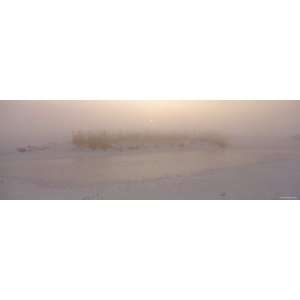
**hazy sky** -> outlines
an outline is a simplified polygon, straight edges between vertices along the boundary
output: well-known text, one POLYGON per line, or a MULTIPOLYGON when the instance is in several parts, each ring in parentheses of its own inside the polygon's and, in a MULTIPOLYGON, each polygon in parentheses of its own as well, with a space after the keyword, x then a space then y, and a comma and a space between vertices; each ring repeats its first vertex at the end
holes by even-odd
POLYGON ((286 135, 300 133, 300 101, 176 101, 72 101, 0 101, 0 136, 1 142, 25 141, 32 142, 39 139, 48 140, 53 138, 71 135, 72 130, 139 130, 151 129, 166 130, 203 130, 224 131, 230 134, 257 135, 286 135))

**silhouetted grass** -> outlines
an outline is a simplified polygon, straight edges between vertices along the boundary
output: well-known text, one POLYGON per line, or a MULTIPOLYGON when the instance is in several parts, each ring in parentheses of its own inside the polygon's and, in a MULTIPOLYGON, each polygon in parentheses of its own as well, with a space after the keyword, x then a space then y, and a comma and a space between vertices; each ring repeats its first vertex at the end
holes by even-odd
POLYGON ((72 139, 72 143, 77 146, 94 150, 98 149, 102 150, 113 149, 111 148, 120 149, 124 147, 132 150, 136 150, 144 146, 151 146, 156 147, 169 145, 172 146, 184 147, 188 144, 197 142, 216 146, 220 148, 226 148, 228 145, 227 139, 221 135, 213 133, 193 133, 159 132, 135 132, 121 133, 123 132, 115 133, 117 132, 108 133, 104 131, 96 132, 86 132, 79 131, 73 132, 72 139))
POLYGON ((76 132, 73 132, 72 138, 72 142, 74 145, 86 148, 89 148, 93 150, 99 149, 106 150, 112 147, 112 145, 109 138, 105 132, 97 133, 87 132, 89 133, 83 133, 80 131, 76 132))
POLYGON ((211 134, 206 134, 198 135, 198 140, 199 142, 203 141, 203 142, 215 145, 221 148, 225 148, 229 146, 229 142, 228 139, 223 136, 219 134, 213 133, 209 133, 211 134))

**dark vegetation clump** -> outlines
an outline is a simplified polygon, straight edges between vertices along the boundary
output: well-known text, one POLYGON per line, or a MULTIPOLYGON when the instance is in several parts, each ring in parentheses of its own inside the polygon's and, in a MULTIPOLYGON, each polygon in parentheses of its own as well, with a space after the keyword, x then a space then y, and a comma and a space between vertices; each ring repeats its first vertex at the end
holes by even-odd
POLYGON ((199 139, 200 143, 202 141, 209 144, 212 144, 224 149, 225 147, 226 149, 229 145, 228 139, 227 139, 223 136, 219 134, 213 133, 209 133, 211 134, 205 134, 199 135, 199 139))
POLYGON ((227 139, 221 135, 212 133, 187 133, 165 132, 130 132, 126 133, 118 132, 107 133, 106 131, 94 132, 86 132, 79 131, 73 132, 72 139, 72 144, 79 147, 95 150, 97 149, 101 150, 116 149, 122 150, 123 148, 131 150, 136 150, 144 146, 150 146, 156 148, 163 146, 174 146, 182 148, 190 144, 194 143, 207 144, 215 146, 219 148, 225 148, 229 145, 227 139))
POLYGON ((87 132, 89 133, 83 133, 80 131, 76 132, 73 132, 72 139, 72 143, 77 146, 94 150, 98 149, 105 150, 112 148, 112 144, 109 140, 109 138, 105 132, 97 133, 87 132))
POLYGON ((40 146, 42 147, 36 146, 28 145, 24 147, 17 147, 16 150, 21 153, 29 152, 38 151, 43 151, 48 149, 48 147, 46 146, 40 146))
POLYGON ((293 135, 292 138, 295 140, 300 141, 300 134, 295 134, 297 135, 293 135))

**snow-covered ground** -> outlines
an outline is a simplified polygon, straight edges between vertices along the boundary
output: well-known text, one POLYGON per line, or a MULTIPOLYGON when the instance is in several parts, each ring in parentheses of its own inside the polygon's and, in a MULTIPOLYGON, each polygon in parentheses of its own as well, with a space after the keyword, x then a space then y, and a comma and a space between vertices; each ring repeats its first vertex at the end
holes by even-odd
POLYGON ((68 144, 51 144, 40 147, 34 147, 25 152, 11 151, 5 151, 0 154, 0 199, 281 199, 300 198, 300 148, 298 142, 255 146, 238 144, 222 150, 212 146, 192 145, 185 147, 168 147, 118 151, 96 151, 77 149, 68 144))

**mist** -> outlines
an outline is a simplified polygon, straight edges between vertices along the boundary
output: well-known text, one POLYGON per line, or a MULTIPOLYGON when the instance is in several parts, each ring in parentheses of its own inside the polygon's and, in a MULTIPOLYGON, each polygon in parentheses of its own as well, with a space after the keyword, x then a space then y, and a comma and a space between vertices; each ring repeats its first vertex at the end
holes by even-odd
POLYGON ((300 101, 0 101, 0 199, 180 199, 300 199, 299 177, 300 171, 300 101))
POLYGON ((68 139, 74 131, 80 130, 131 131, 137 131, 141 132, 146 130, 155 131, 213 131, 228 135, 248 137, 285 137, 300 133, 300 102, 296 101, 0 101, 0 131, 1 147, 25 143, 42 143, 68 139))

